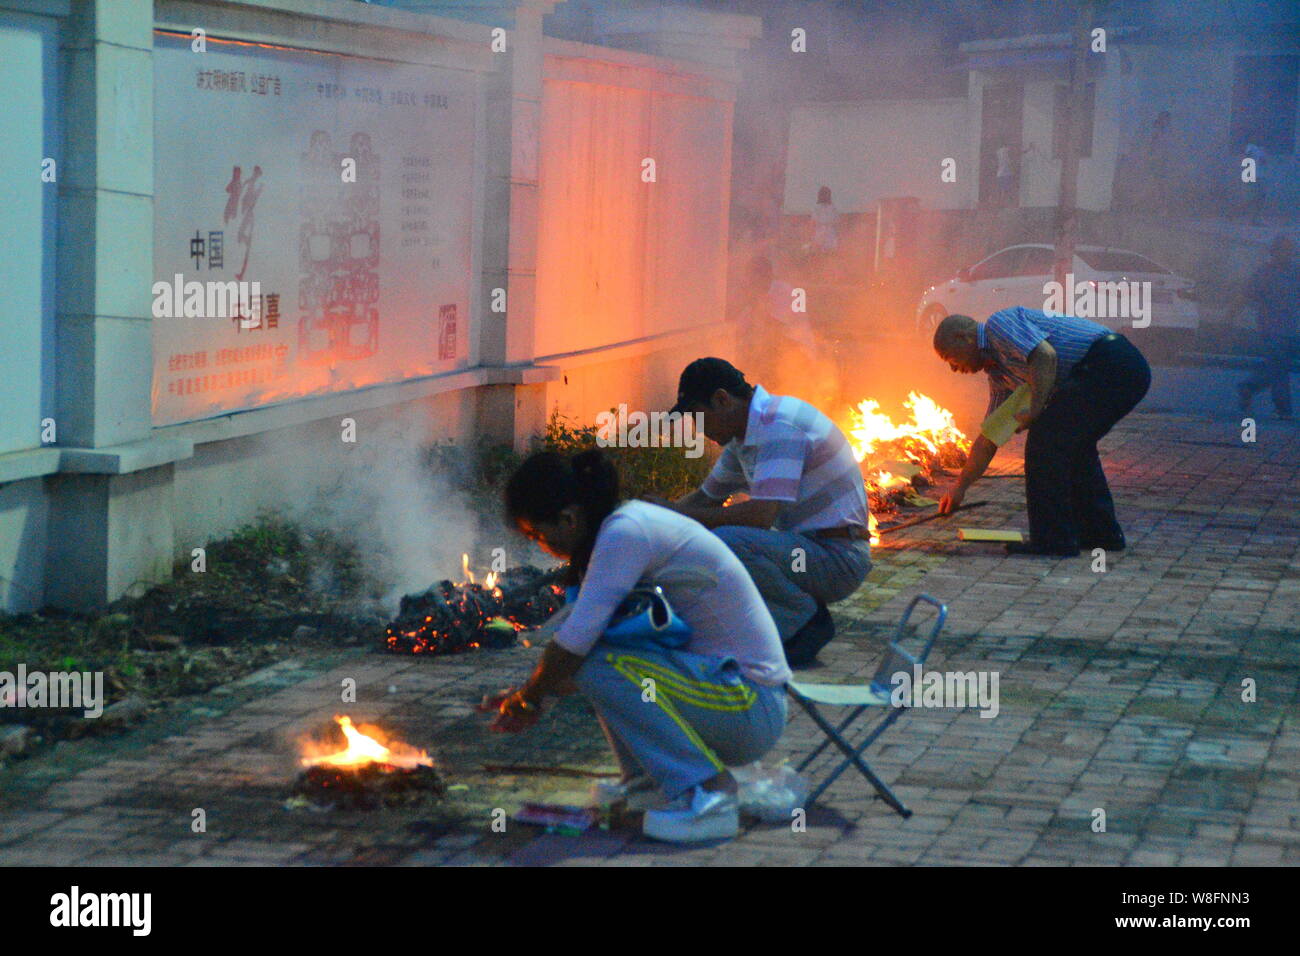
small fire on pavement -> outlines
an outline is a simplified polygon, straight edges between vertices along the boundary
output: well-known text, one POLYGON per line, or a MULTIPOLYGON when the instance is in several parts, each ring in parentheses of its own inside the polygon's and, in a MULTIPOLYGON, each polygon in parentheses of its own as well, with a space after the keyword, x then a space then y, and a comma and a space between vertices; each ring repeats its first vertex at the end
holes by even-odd
POLYGON ((426 752, 387 737, 381 729, 372 725, 354 725, 350 716, 338 715, 334 719, 343 736, 343 744, 308 739, 303 742, 300 763, 305 768, 293 786, 288 803, 289 808, 338 809, 374 809, 380 807, 415 806, 443 795, 444 787, 433 761, 426 752))
POLYGON ((915 492, 933 485, 935 476, 963 468, 972 443, 955 424, 952 413, 924 394, 912 391, 903 403, 910 416, 910 421, 896 423, 881 410, 877 399, 865 399, 853 410, 846 430, 866 483, 871 513, 870 519, 871 543, 877 544, 877 515, 894 516, 902 505, 924 503, 915 492))
POLYGON ((402 597, 397 617, 385 629, 385 647, 392 652, 415 654, 448 654, 483 648, 501 648, 515 645, 518 633, 536 629, 563 605, 563 589, 559 584, 563 568, 546 572, 527 566, 489 573, 482 584, 476 583, 467 555, 462 555, 463 580, 459 583, 446 580, 433 584, 426 591, 402 597))

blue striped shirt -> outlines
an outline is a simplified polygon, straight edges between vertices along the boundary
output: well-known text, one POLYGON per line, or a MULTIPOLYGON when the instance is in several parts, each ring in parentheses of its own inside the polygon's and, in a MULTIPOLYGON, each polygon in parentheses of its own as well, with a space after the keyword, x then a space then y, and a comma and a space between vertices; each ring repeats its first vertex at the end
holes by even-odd
POLYGON ((1096 341, 1112 331, 1090 320, 1064 315, 1050 315, 1041 311, 1019 307, 1014 307, 995 312, 977 330, 978 347, 985 356, 993 359, 996 364, 987 370, 990 388, 990 401, 986 415, 991 413, 1018 387, 1029 382, 1028 356, 1042 341, 1047 341, 1057 353, 1056 382, 1063 381, 1096 341))
POLYGON ((744 440, 731 440, 701 488, 711 499, 724 500, 736 491, 747 491, 752 499, 782 502, 773 526, 780 530, 802 532, 848 526, 868 527, 867 500, 861 471, 846 436, 827 416, 805 401, 789 396, 772 396, 756 384, 751 402, 744 440))

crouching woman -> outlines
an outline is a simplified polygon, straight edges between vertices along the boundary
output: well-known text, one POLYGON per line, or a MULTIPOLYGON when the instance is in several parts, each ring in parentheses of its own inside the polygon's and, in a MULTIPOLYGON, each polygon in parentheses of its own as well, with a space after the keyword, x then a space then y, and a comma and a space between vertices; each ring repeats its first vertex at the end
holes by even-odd
POLYGON ((483 708, 496 710, 493 729, 516 732, 534 725, 546 698, 576 688, 591 701, 621 768, 621 781, 597 788, 606 799, 661 792, 662 806, 646 811, 643 828, 648 837, 682 843, 730 838, 738 834, 737 784, 727 768, 757 761, 775 745, 787 719, 783 686, 790 677, 775 624, 744 566, 721 540, 695 521, 646 501, 620 502, 616 470, 598 448, 567 458, 552 452, 535 453, 510 478, 505 493, 507 518, 552 556, 569 560, 571 583, 580 587, 527 683, 484 699, 483 708), (640 627, 641 614, 628 616, 629 606, 647 606, 654 622, 640 627))

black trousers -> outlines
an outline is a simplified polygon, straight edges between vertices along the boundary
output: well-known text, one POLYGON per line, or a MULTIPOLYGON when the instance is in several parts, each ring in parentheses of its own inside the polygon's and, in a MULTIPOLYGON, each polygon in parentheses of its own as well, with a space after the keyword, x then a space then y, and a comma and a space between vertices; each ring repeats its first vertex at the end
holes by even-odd
POLYGON ((1293 338, 1284 333, 1272 335, 1272 348, 1266 354, 1260 367, 1239 385, 1239 389, 1249 398, 1262 389, 1270 390, 1272 400, 1278 414, 1288 416, 1293 414, 1290 375, 1295 346, 1293 338))
POLYGON ((1110 335, 1098 341, 1058 386, 1054 395, 1028 430, 1025 468, 1027 505, 1031 539, 1035 544, 1062 549, 1123 540, 1114 505, 1097 449, 1097 442, 1147 394, 1151 380, 1150 367, 1140 351, 1121 335, 1110 335))

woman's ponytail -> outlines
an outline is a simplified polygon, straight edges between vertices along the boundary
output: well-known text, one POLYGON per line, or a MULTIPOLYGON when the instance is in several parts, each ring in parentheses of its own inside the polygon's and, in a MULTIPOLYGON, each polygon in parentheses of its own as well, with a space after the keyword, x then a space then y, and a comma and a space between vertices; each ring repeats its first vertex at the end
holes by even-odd
POLYGON ((571 564, 575 578, 583 575, 589 562, 599 527, 619 503, 619 480, 616 468, 598 447, 575 454, 570 462, 574 478, 576 499, 584 514, 588 533, 572 555, 571 564))

